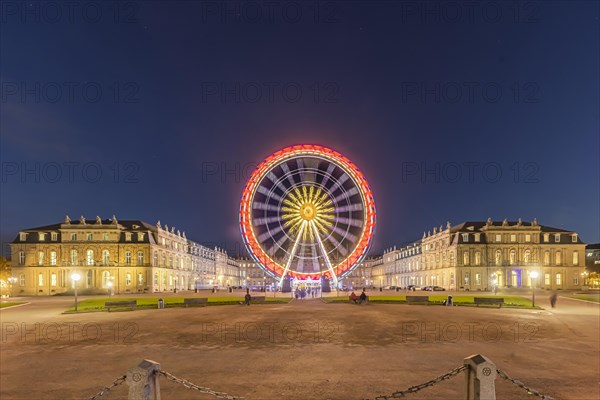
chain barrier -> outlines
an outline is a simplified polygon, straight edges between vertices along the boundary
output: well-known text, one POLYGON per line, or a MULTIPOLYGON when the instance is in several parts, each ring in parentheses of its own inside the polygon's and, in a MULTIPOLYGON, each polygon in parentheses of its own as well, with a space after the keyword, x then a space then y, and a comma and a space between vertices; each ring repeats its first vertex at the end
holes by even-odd
POLYGON ((126 381, 126 375, 122 375, 124 376, 119 377, 113 381, 110 385, 106 386, 99 392, 95 395, 87 399, 88 400, 94 400, 98 399, 103 396, 114 388, 120 385, 126 381))
POLYGON ((163 370, 157 372, 164 376, 169 380, 183 385, 188 389, 196 390, 202 393, 208 394, 216 397, 225 399, 229 400, 233 400, 244 399, 243 397, 239 397, 230 395, 222 392, 215 391, 209 388, 196 385, 187 380, 180 378, 178 378, 171 374, 163 370))
POLYGON ((553 400, 553 398, 549 396, 545 395, 534 389, 527 386, 522 382, 510 377, 503 371, 497 368, 497 372, 500 377, 510 382, 515 385, 524 389, 529 393, 527 394, 532 394, 542 399, 547 400, 553 400))
POLYGON ((426 382, 419 385, 412 386, 405 390, 395 392, 390 395, 386 396, 379 396, 374 399, 379 400, 387 400, 397 398, 404 397, 408 394, 415 393, 425 388, 433 386, 443 381, 448 380, 452 378, 469 367, 461 366, 450 371, 426 382))

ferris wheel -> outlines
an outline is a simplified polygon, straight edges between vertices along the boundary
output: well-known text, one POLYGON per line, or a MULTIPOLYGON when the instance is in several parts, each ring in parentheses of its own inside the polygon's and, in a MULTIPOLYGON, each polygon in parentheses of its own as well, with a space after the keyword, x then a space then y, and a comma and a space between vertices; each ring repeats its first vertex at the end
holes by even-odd
POLYGON ((335 284, 354 269, 366 255, 374 232, 376 214, 373 196, 368 184, 362 173, 351 161, 336 151, 317 145, 298 145, 285 148, 266 158, 256 169, 248 181, 243 192, 240 209, 240 228, 247 248, 252 257, 267 273, 283 282, 284 278, 307 280, 329 279, 335 284))

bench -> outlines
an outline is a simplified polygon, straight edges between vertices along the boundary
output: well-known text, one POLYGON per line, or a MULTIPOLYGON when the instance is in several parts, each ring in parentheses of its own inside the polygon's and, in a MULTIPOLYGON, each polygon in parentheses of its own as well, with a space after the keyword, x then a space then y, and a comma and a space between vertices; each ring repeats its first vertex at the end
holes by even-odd
POLYGON ((136 299, 131 301, 111 301, 105 302, 105 308, 109 311, 109 313, 112 308, 129 308, 133 310, 137 307, 137 303, 136 299))
POLYGON ((264 296, 252 296, 251 301, 251 303, 265 303, 266 297, 264 296))
POLYGON ((481 304, 493 305, 497 305, 501 308, 504 303, 504 298, 496 298, 478 297, 474 297, 474 303, 478 306, 481 304))
POLYGON ((206 306, 208 302, 208 298, 183 298, 184 302, 183 303, 185 307, 192 306, 206 306))
MULTIPOLYGON (((355 303, 349 296, 348 299, 350 303, 357 304, 361 304, 360 296, 358 296, 357 295, 355 303)), ((366 300, 365 298, 364 303, 368 303, 369 301, 369 296, 366 296, 366 300)))
POLYGON ((406 296, 406 302, 409 304, 428 304, 429 302, 429 296, 406 296))

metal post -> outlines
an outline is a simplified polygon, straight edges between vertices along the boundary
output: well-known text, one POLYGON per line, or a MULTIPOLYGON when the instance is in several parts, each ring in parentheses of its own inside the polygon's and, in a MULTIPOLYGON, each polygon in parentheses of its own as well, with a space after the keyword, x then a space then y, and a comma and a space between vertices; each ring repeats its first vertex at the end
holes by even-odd
POLYGON ((464 359, 464 364, 467 368, 466 372, 465 393, 465 400, 496 400, 495 387, 495 380, 497 376, 497 370, 495 364, 485 356, 477 354, 464 359))
POLYGON ((143 360, 140 364, 132 368, 127 372, 126 379, 129 389, 128 400, 160 400, 160 391, 159 378, 160 364, 150 360, 143 360))

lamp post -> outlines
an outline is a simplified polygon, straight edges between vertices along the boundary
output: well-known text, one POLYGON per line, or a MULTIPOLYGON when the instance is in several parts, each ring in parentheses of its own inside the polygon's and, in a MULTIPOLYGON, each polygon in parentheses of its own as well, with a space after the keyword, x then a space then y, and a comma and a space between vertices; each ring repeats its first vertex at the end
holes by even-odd
POLYGON ((74 299, 75 303, 74 306, 74 310, 77 311, 78 299, 77 295, 77 291, 78 281, 79 281, 81 277, 78 273, 74 273, 72 274, 71 275, 71 279, 73 280, 74 284, 74 294, 75 298, 74 299))
POLYGON ((532 290, 532 306, 535 307, 535 287, 534 280, 538 278, 538 272, 536 271, 532 271, 530 274, 532 290))
MULTIPOLYGON (((584 290, 586 285, 585 286, 586 280, 588 273, 589 272, 585 271, 581 273, 582 279, 582 290, 584 290)), ((10 278, 9 279, 10 281, 10 278)))
POLYGON ((11 294, 12 296, 12 292, 13 284, 16 283, 17 279, 16 277, 10 276, 9 278, 8 276, 9 288, 9 298, 11 294))
POLYGON ((108 292, 109 298, 111 297, 112 293, 112 289, 113 283, 109 281, 108 283, 107 281, 108 292))

